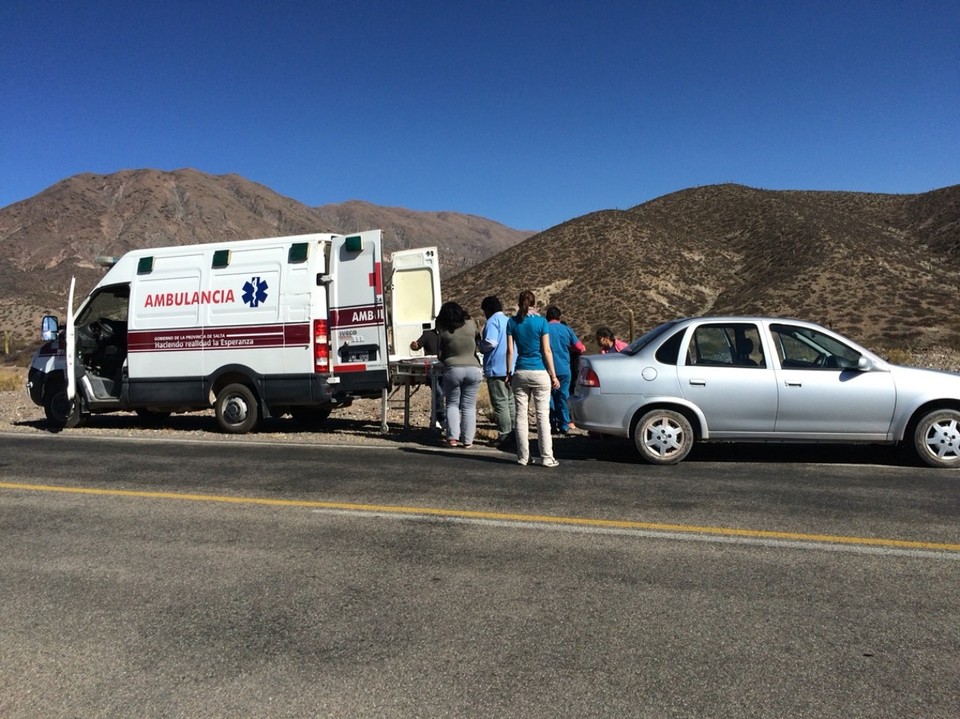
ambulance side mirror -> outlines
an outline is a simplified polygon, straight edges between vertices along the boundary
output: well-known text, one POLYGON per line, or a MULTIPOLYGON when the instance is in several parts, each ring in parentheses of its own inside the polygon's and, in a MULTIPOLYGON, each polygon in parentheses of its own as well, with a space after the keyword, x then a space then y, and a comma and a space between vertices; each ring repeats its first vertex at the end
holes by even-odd
POLYGON ((42 317, 41 328, 41 337, 43 341, 47 341, 56 340, 58 337, 58 321, 57 317, 50 315, 42 317))

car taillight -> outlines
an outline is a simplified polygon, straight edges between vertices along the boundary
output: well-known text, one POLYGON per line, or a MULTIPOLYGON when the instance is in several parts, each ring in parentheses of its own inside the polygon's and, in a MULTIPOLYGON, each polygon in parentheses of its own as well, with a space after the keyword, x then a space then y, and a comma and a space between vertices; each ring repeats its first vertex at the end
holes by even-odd
POLYGON ((591 367, 585 367, 581 370, 578 382, 580 386, 589 387, 594 387, 599 388, 600 384, 599 377, 591 367))
POLYGON ((313 328, 314 332, 314 345, 315 371, 321 372, 325 372, 329 370, 329 353, 328 324, 326 320, 315 320, 313 328))

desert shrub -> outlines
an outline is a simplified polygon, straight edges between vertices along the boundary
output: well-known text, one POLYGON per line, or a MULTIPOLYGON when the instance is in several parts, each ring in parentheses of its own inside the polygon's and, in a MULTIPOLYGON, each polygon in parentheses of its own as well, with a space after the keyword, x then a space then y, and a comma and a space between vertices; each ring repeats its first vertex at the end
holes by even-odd
POLYGON ((21 371, 6 369, 0 369, 0 391, 19 391, 23 390, 24 384, 24 380, 21 371))
POLYGON ((886 359, 893 364, 904 365, 910 364, 913 359, 912 353, 908 350, 896 348, 889 350, 886 354, 886 359))
POLYGON ((37 342, 13 341, 7 354, 0 353, 0 365, 11 368, 18 367, 25 367, 29 366, 32 357, 37 348, 37 342))

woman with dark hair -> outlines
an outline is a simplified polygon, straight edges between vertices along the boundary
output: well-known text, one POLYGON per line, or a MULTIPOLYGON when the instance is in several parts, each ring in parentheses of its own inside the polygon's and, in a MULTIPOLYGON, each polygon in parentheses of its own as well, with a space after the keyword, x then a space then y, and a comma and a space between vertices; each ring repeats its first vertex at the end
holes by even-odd
POLYGON ((518 463, 525 466, 530 462, 528 409, 531 396, 535 406, 538 443, 542 467, 555 467, 559 465, 553 454, 552 439, 549 422, 550 390, 559 386, 550 343, 548 325, 545 319, 535 312, 536 301, 532 291, 526 290, 520 294, 517 314, 509 319, 507 326, 507 368, 514 366, 510 381, 516 403, 516 427, 518 463), (516 360, 515 366, 511 364, 515 356, 516 360))
POLYGON ((628 347, 628 343, 616 337, 613 331, 608 326, 602 326, 597 328, 595 334, 597 343, 600 349, 600 354, 604 354, 612 352, 617 353, 628 347))
POLYGON ((459 304, 447 301, 441 307, 436 318, 436 325, 439 335, 439 347, 438 358, 444 365, 442 385, 446 402, 447 442, 451 447, 461 446, 468 448, 472 446, 476 431, 476 397, 483 378, 480 362, 477 356, 477 340, 478 330, 476 324, 459 304))

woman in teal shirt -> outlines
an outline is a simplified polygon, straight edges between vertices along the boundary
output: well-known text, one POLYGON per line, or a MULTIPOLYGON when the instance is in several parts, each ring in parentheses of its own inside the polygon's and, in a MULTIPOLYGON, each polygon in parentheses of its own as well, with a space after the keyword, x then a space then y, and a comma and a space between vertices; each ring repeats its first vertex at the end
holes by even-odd
POLYGON ((529 400, 533 399, 535 408, 538 443, 542 467, 555 467, 559 465, 553 454, 552 439, 549 422, 549 406, 551 389, 560 385, 555 371, 547 321, 535 312, 536 298, 530 290, 524 290, 519 296, 518 313, 507 322, 507 368, 511 367, 514 356, 516 360, 513 374, 508 376, 514 394, 516 410, 516 430, 518 463, 525 466, 530 462, 528 414, 529 400))

